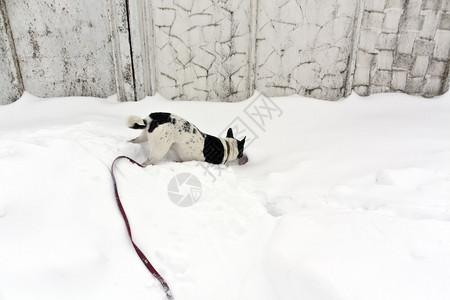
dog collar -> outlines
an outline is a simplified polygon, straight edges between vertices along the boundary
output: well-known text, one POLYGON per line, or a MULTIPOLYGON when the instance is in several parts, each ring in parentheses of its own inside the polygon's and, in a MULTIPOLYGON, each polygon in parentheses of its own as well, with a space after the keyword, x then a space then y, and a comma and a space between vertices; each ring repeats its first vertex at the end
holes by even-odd
POLYGON ((224 163, 226 163, 228 161, 230 152, 230 145, 228 141, 229 140, 225 140, 226 145, 227 149, 227 155, 225 161, 224 159, 224 163))

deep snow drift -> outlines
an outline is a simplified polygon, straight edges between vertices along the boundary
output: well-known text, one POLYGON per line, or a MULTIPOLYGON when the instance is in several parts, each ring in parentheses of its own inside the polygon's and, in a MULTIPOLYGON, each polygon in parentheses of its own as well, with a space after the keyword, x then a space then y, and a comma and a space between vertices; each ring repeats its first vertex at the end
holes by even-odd
POLYGON ((124 126, 125 117, 131 114, 143 116, 156 111, 168 111, 184 117, 206 133, 223 135, 230 125, 240 137, 247 136, 249 162, 241 167, 235 163, 220 167, 196 162, 178 163, 167 160, 143 169, 124 161, 118 163, 117 174, 119 189, 137 243, 168 282, 177 300, 200 300, 395 299, 450 299, 450 95, 430 100, 397 94, 374 95, 364 99, 354 95, 344 101, 330 102, 294 96, 268 99, 257 94, 242 103, 170 102, 157 95, 136 103, 117 103, 115 99, 73 98, 42 99, 26 94, 15 103, 0 108, 0 299, 166 299, 159 284, 147 271, 132 248, 114 198, 109 168, 116 155, 127 155, 141 162, 145 160, 146 147, 125 142, 140 133, 124 126), (173 195, 192 195, 192 205, 185 207, 174 204, 173 195), (180 182, 183 172, 198 179, 200 186, 180 182))

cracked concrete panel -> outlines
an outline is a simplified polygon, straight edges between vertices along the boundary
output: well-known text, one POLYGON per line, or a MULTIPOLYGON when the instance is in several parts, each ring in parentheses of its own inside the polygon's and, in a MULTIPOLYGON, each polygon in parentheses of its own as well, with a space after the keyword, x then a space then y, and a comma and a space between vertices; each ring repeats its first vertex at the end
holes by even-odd
POLYGON ((132 48, 129 28, 132 21, 129 17, 130 13, 128 5, 128 1, 122 0, 108 0, 107 3, 108 18, 110 22, 110 30, 113 64, 115 68, 115 81, 117 94, 120 101, 136 101, 135 84, 136 80, 132 54, 132 48))
POLYGON ((245 99, 249 96, 248 83, 249 59, 248 54, 250 38, 250 1, 232 0, 227 1, 209 0, 156 0, 152 2, 154 30, 156 82, 156 90, 167 98, 181 100, 232 101, 237 101, 245 99))
POLYGON ((131 43, 130 53, 133 66, 136 100, 140 100, 155 93, 155 76, 153 34, 152 11, 151 1, 138 0, 140 1, 128 1, 129 21, 129 40, 131 43))
POLYGON ((447 11, 448 1, 436 0, 393 0, 377 1, 373 0, 365 3, 357 52, 354 84, 354 90, 361 95, 367 95, 380 92, 401 92, 428 97, 440 95, 448 91, 448 65, 450 45, 450 30, 447 11), (366 57, 372 56, 369 65, 366 57))
POLYGON ((20 72, 17 61, 17 57, 10 29, 8 17, 4 0, 0 0, 0 92, 0 105, 10 103, 18 99, 23 91, 23 87, 20 75, 20 72))
POLYGON ((255 87, 266 95, 273 96, 288 95, 296 93, 316 98, 334 100, 344 97, 346 93, 347 72, 352 50, 354 29, 354 21, 356 14, 357 0, 330 0, 322 1, 300 0, 285 0, 281 1, 258 1, 256 53, 256 78, 255 87))
POLYGON ((75 0, 44 0, 37 2, 21 0, 5 0, 10 21, 12 34, 17 52, 25 90, 39 96, 47 97, 80 95, 87 96, 99 96, 104 97, 116 93, 114 81, 114 69, 111 46, 110 31, 106 3, 101 1, 75 0))

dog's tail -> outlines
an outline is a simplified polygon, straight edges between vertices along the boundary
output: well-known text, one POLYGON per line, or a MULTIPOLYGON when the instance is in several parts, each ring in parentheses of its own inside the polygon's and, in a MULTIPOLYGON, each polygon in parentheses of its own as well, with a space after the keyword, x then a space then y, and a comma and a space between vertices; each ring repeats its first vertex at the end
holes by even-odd
POLYGON ((142 129, 146 128, 147 124, 147 121, 137 116, 132 115, 127 118, 126 123, 129 128, 136 129, 142 129))

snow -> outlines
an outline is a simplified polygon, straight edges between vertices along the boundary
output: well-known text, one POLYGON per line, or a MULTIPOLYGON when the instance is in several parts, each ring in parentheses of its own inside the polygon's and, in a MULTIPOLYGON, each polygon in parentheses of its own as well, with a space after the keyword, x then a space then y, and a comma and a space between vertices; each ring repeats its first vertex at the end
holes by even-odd
MULTIPOLYGON (((115 96, 105 99, 77 97, 42 99, 26 93, 17 102, 0 108, 0 299, 165 299, 164 292, 138 258, 128 238, 125 226, 115 202, 109 168, 116 156, 127 155, 141 162, 145 160, 146 147, 125 142, 139 134, 123 124, 130 114, 143 116, 156 111, 168 111, 186 118, 206 133, 223 135, 230 124, 247 135, 248 164, 240 166, 235 162, 223 167, 194 162, 176 163, 167 158, 156 165, 142 169, 124 160, 117 163, 118 187, 136 242, 169 284, 176 299, 194 300, 349 299, 450 299, 450 95, 427 99, 397 94, 383 94, 362 98, 355 95, 336 103, 295 96, 266 99, 257 94, 239 103, 174 102, 157 95, 138 102, 117 103, 115 96), (169 199, 168 184, 179 173, 194 174, 201 183, 200 198, 188 207, 177 206, 169 199)), ((188 193, 185 185, 179 192, 188 193)))

